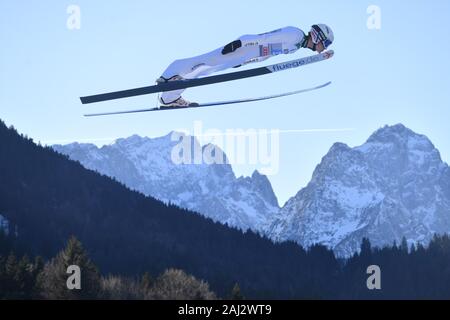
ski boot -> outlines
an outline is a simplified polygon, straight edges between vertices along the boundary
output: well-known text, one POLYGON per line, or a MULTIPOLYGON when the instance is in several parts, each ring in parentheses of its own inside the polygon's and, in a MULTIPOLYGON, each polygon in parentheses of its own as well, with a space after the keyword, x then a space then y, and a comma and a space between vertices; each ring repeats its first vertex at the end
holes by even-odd
POLYGON ((161 108, 163 109, 168 108, 179 108, 194 107, 199 105, 198 103, 194 103, 184 99, 185 98, 181 97, 170 103, 166 103, 162 98, 159 99, 161 104, 160 107, 161 108))
POLYGON ((157 85, 165 83, 172 81, 177 81, 184 80, 184 78, 178 75, 176 75, 167 79, 162 76, 156 80, 156 83, 157 85))

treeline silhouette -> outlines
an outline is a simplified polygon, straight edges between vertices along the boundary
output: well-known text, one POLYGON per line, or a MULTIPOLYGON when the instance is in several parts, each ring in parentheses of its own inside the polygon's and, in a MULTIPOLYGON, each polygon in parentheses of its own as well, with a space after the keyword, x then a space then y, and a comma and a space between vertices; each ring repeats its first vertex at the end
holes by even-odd
MULTIPOLYGON (((0 230, 0 299, 135 299, 160 300, 164 299, 207 300, 223 298, 235 300, 246 299, 237 282, 228 295, 218 297, 210 288, 208 283, 184 272, 183 270, 169 269, 157 276, 146 273, 129 277, 118 275, 101 275, 96 265, 89 258, 81 243, 74 237, 70 238, 65 249, 46 262, 39 256, 32 259, 27 255, 20 257, 14 253, 13 241, 0 230), (81 268, 82 290, 69 290, 66 285, 68 277, 67 268, 75 264, 81 268)), ((351 258, 340 263, 335 258, 332 269, 323 265, 321 271, 317 270, 306 274, 312 279, 307 286, 294 293, 293 297, 313 299, 450 299, 450 290, 448 285, 450 278, 450 237, 446 236, 435 236, 427 248, 420 245, 408 247, 405 238, 401 244, 381 249, 372 248, 368 239, 363 239, 360 252, 355 254, 351 258), (381 268, 381 290, 369 290, 367 286, 367 267, 375 264, 381 268)), ((325 253, 324 247, 316 246, 313 251, 325 253)), ((306 271, 300 270, 298 277, 306 271)))
MULTIPOLYGON (((449 291, 444 284, 450 280, 448 237, 436 238, 428 249, 421 247, 409 252, 402 245, 380 250, 370 248, 369 242, 364 242, 361 253, 346 261, 336 259, 332 251, 322 246, 313 246, 308 251, 291 242, 276 244, 257 234, 228 228, 192 212, 168 205, 129 189, 115 180, 84 168, 77 162, 72 161, 48 147, 37 145, 29 138, 19 135, 14 128, 8 128, 0 121, 0 214, 9 221, 6 240, 15 256, 42 256, 44 261, 51 261, 73 234, 81 241, 102 275, 117 274, 123 277, 135 277, 142 274, 159 275, 171 268, 180 269, 196 278, 205 280, 219 297, 226 297, 238 283, 242 294, 247 298, 299 299, 304 298, 415 298, 450 297, 449 291), (369 291, 366 286, 368 264, 378 264, 382 271, 382 291, 369 291)), ((9 252, 4 252, 2 256, 8 258, 9 252)))
MULTIPOLYGON (((90 260, 82 245, 76 238, 72 237, 68 242, 66 248, 55 257, 45 263, 41 257, 37 257, 32 260, 26 255, 19 259, 12 251, 6 256, 0 255, 0 299, 41 299, 64 300, 98 299, 159 300, 177 300, 181 299, 196 300, 207 300, 216 299, 216 295, 209 290, 208 284, 180 270, 171 269, 167 270, 156 278, 152 278, 147 272, 140 277, 101 276, 96 265, 90 260), (72 282, 67 271, 69 267, 76 265, 81 269, 79 288, 68 289, 67 283, 72 282)), ((0 234, 0 253, 8 247, 8 242, 2 243, 2 240, 7 239, 4 234, 0 234)), ((232 294, 239 298, 235 288, 232 294)))

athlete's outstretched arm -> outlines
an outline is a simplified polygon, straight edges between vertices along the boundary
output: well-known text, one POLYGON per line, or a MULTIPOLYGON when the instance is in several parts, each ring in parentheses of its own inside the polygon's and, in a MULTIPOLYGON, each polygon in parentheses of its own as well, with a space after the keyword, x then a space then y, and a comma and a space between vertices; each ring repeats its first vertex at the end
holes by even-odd
POLYGON ((239 38, 242 42, 242 47, 265 45, 277 43, 293 43, 293 44, 301 42, 305 35, 303 31, 297 28, 293 27, 287 27, 275 30, 267 33, 256 35, 245 35, 239 38))

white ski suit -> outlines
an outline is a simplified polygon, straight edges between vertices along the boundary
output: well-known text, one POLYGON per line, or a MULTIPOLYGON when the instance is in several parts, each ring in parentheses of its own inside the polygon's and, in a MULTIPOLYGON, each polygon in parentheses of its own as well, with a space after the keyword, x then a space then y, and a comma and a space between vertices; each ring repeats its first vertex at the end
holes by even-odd
MULTIPOLYGON (((224 47, 219 48, 211 52, 191 58, 176 60, 162 73, 162 78, 169 79, 177 75, 187 79, 192 79, 208 75, 212 73, 254 62, 259 62, 280 54, 290 54, 296 52, 300 47, 306 34, 301 30, 294 27, 287 27, 266 33, 257 35, 244 35, 238 39, 243 45, 234 51, 224 55, 222 51, 224 47)), ((185 89, 175 91, 165 92, 161 96, 162 101, 167 104, 173 102, 179 98, 185 89)))

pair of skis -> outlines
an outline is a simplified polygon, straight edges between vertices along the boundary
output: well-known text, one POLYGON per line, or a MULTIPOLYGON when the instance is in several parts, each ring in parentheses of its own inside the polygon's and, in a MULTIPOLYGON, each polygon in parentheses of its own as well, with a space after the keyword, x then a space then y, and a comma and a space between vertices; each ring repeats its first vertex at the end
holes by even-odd
MULTIPOLYGON (((168 82, 152 86, 94 95, 79 98, 83 104, 87 104, 137 96, 142 95, 170 91, 219 83, 269 74, 296 68, 329 59, 334 56, 334 52, 331 50, 316 55, 263 67, 237 72, 223 74, 201 78, 168 82)), ((233 104, 272 99, 302 93, 319 89, 328 86, 331 82, 326 83, 312 88, 274 95, 262 97, 210 103, 195 104, 185 107, 164 107, 103 113, 87 114, 84 116, 100 116, 155 111, 172 110, 212 106, 233 104)))

